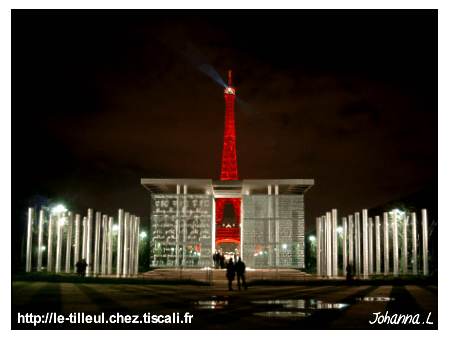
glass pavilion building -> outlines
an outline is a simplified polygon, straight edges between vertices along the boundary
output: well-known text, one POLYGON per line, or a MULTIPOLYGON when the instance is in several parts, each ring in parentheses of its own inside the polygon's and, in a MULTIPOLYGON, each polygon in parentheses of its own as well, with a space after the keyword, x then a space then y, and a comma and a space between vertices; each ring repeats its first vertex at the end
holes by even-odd
POLYGON ((212 257, 216 248, 215 200, 219 198, 241 198, 240 253, 247 267, 260 269, 291 268, 304 268, 305 220, 304 193, 314 185, 314 180, 310 179, 214 181, 210 179, 141 179, 141 184, 151 192, 152 267, 213 267, 212 257))

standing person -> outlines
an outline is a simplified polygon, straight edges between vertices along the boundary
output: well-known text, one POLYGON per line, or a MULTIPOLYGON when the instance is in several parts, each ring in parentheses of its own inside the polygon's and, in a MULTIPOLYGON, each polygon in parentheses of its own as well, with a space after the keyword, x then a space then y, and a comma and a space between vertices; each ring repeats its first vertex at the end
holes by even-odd
POLYGON ((229 286, 229 290, 233 290, 232 287, 232 283, 235 277, 235 269, 232 258, 230 258, 227 264, 227 269, 226 276, 228 280, 229 286))
POLYGON ((220 261, 220 265, 221 269, 224 269, 224 264, 225 266, 224 260, 225 262, 225 258, 223 254, 224 253, 220 254, 218 255, 220 255, 219 259, 220 261))
POLYGON ((213 261, 214 267, 216 267, 216 263, 217 253, 216 251, 213 255, 213 261))
POLYGON ((237 276, 238 289, 240 290, 240 279, 242 278, 243 285, 246 291, 247 289, 247 285, 245 281, 245 272, 246 266, 245 268, 245 263, 241 261, 241 257, 239 257, 238 261, 235 265, 235 269, 237 276))
POLYGON ((88 265, 86 261, 86 259, 82 259, 81 269, 81 273, 82 277, 85 277, 86 269, 86 268, 88 265))
POLYGON ((77 274, 80 278, 82 276, 83 268, 83 259, 80 259, 76 264, 77 274))
POLYGON ((352 269, 353 271, 352 265, 348 264, 346 268, 346 280, 349 282, 353 281, 352 280, 352 269))

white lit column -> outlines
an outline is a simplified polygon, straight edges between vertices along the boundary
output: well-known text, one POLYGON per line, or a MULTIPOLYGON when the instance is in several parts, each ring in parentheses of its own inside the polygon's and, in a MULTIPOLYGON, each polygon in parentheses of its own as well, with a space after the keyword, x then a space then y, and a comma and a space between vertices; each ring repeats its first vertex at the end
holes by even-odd
POLYGON ((124 210, 119 208, 118 213, 118 228, 119 226, 118 232, 117 253, 117 269, 116 273, 118 278, 121 277, 122 273, 122 268, 123 248, 123 238, 122 236, 123 232, 124 214, 124 210))
POLYGON ((393 215, 393 219, 392 223, 393 229, 393 265, 394 277, 398 277, 398 233, 397 214, 397 210, 394 210, 393 215))
POLYGON ((53 215, 51 211, 50 210, 49 217, 48 231, 48 235, 47 256, 48 254, 47 263, 47 270, 48 272, 52 271, 53 261, 53 256, 52 258, 53 250, 53 222, 53 215))
POLYGON ((102 256, 101 273, 102 275, 106 275, 107 261, 107 243, 108 223, 108 217, 107 215, 103 215, 102 224, 102 256))
POLYGON ((403 274, 405 274, 405 276, 408 272, 408 267, 407 269, 408 264, 407 249, 407 242, 408 244, 407 237, 407 218, 406 211, 403 216, 403 248, 402 252, 403 270, 403 274))
POLYGON ((279 235, 280 231, 279 220, 278 221, 279 215, 279 202, 278 198, 279 192, 279 186, 275 184, 275 197, 274 195, 275 203, 275 232, 276 252, 276 268, 278 269, 280 265, 280 257, 281 251, 279 235))
POLYGON ((376 274, 380 275, 381 273, 381 247, 380 228, 380 217, 378 216, 375 217, 376 238, 376 274))
POLYGON ((72 248, 72 237, 73 217, 73 212, 69 211, 68 214, 68 222, 67 233, 66 252, 66 258, 65 271, 66 273, 70 273, 71 252, 72 248))
POLYGON ((422 220, 423 240, 423 272, 424 276, 428 276, 428 232, 427 217, 427 213, 426 209, 422 209, 422 220))
POLYGON ((87 260, 87 233, 88 229, 87 224, 87 217, 83 217, 83 221, 82 226, 83 230, 82 241, 82 247, 81 258, 85 260, 87 260))
POLYGON ((369 269, 368 270, 369 265, 368 258, 368 213, 367 209, 363 209, 362 219, 363 225, 362 223, 363 239, 363 269, 364 279, 368 279, 368 275, 369 269))
POLYGON ((368 264, 369 266, 368 271, 369 275, 372 275, 373 273, 373 219, 371 218, 369 218, 368 229, 368 241, 369 259, 368 264))
POLYGON ((26 272, 31 272, 31 268, 32 264, 31 260, 32 254, 32 236, 33 232, 34 214, 34 208, 30 207, 28 209, 28 216, 27 237, 27 241, 26 262, 26 272))
POLYGON ((111 216, 110 215, 108 222, 108 267, 107 269, 108 275, 112 275, 113 255, 113 226, 114 218, 111 216))
MULTIPOLYGON (((182 209, 180 196, 181 192, 181 186, 177 184, 177 196, 176 225, 176 229, 175 260, 175 266, 178 267, 179 257, 179 252, 180 242, 182 242, 181 235, 181 219, 186 213, 182 211, 184 210, 182 209)), ((169 262, 169 260, 166 261, 169 262)))
POLYGON ((129 237, 130 235, 129 255, 129 275, 133 275, 134 271, 134 245, 135 237, 134 239, 135 225, 135 215, 131 215, 130 218, 130 232, 129 237))
POLYGON ((354 233, 353 216, 351 215, 348 216, 349 226, 349 239, 348 237, 349 243, 349 264, 351 268, 351 272, 353 275, 354 265, 354 233))
POLYGON ((98 278, 99 271, 100 245, 101 225, 102 216, 101 218, 101 212, 96 212, 95 232, 94 253, 94 276, 98 278))
POLYGON ((360 215, 359 213, 355 213, 355 251, 356 271, 356 276, 359 277, 361 276, 361 254, 360 250, 361 244, 361 238, 360 219, 360 215))
POLYGON ((88 264, 86 268, 86 276, 89 277, 91 273, 92 265, 92 243, 93 231, 94 213, 93 209, 88 209, 87 224, 87 233, 86 254, 86 263, 88 264))
POLYGON ((343 274, 345 275, 348 263, 347 252, 347 218, 345 217, 342 218, 343 228, 343 274))
POLYGON ((322 232, 322 276, 326 277, 327 273, 326 261, 327 257, 327 243, 326 220, 326 216, 321 216, 322 232))
POLYGON ((318 217, 316 219, 316 238, 317 242, 316 249, 316 272, 317 276, 321 276, 321 219, 322 218, 318 217))
POLYGON ((418 267, 417 260, 418 259, 417 252, 417 225, 416 214, 414 213, 412 213, 412 245, 413 265, 413 275, 418 275, 418 274, 417 265, 418 267))
POLYGON ((74 250, 74 267, 76 267, 76 263, 79 261, 80 247, 80 229, 81 217, 78 213, 75 217, 75 231, 74 250))
POLYGON ((384 212, 383 216, 384 234, 384 272, 385 276, 389 276, 389 228, 388 213, 384 212))
POLYGON ((125 212, 124 223, 124 242, 123 249, 124 247, 123 258, 123 268, 122 277, 128 277, 129 273, 128 269, 129 267, 129 261, 128 263, 129 257, 129 243, 130 223, 130 214, 129 212, 125 212))
POLYGON ((39 227, 38 232, 39 230, 38 237, 38 252, 37 271, 41 273, 42 267, 43 247, 43 237, 44 217, 44 210, 41 209, 39 215, 39 227))
MULTIPOLYGON (((186 210, 185 216, 183 223, 183 230, 182 249, 183 254, 182 257, 182 269, 185 265, 186 267, 186 246, 184 243, 186 242, 187 238, 187 206, 188 204, 187 199, 188 189, 188 185, 184 185, 183 188, 184 200, 184 204, 186 208, 185 210, 186 210)), ((176 263, 179 264, 179 262, 176 263)))
POLYGON ((333 261, 332 266, 333 264, 333 277, 338 277, 338 250, 337 229, 337 209, 333 209, 332 212, 332 233, 333 239, 332 237, 333 242, 332 255, 333 261))
POLYGON ((268 214, 268 230, 269 252, 269 257, 268 261, 269 269, 272 269, 274 265, 273 262, 273 256, 277 255, 275 247, 273 243, 272 224, 273 215, 272 213, 273 205, 272 190, 272 186, 268 184, 268 196, 267 198, 268 206, 267 210, 268 214))
POLYGON ((65 222, 64 215, 63 213, 60 213, 58 218, 57 231, 57 239, 56 256, 56 260, 55 273, 61 273, 61 261, 63 233, 63 227, 65 222))
POLYGON ((332 245, 331 247, 332 242, 331 233, 332 235, 331 226, 332 228, 331 221, 331 213, 327 211, 326 215, 326 219, 327 239, 327 277, 331 277, 332 275, 332 245))
POLYGON ((135 244, 135 265, 134 263, 135 274, 136 276, 139 272, 139 254, 140 234, 140 217, 136 217, 135 219, 136 225, 135 224, 136 233, 135 237, 136 241, 135 244))

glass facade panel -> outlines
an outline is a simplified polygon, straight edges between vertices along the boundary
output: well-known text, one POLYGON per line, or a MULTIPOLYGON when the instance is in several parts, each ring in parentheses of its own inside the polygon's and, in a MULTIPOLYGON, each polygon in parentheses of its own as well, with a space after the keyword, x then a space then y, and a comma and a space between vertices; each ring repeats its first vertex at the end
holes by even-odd
POLYGON ((243 236, 242 240, 243 246, 243 259, 247 266, 253 268, 304 268, 304 195, 246 195, 242 197, 243 217, 243 236))
POLYGON ((214 202, 212 195, 192 194, 181 195, 173 194, 152 194, 151 201, 152 250, 153 256, 151 266, 166 267, 191 266, 204 267, 212 265, 213 215, 214 202))

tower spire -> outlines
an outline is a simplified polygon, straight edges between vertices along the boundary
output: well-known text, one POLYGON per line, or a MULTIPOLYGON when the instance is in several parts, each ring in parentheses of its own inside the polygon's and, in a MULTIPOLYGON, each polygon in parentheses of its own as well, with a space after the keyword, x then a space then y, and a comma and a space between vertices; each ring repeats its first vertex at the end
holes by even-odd
MULTIPOLYGON (((221 176, 220 180, 238 180, 236 153, 236 144, 235 127, 234 110, 235 90, 231 85, 231 70, 229 70, 229 75, 228 86, 225 90, 224 96, 226 105, 225 110, 225 120, 224 137, 221 176)), ((234 207, 236 223, 240 224, 241 204, 241 198, 227 198, 225 199, 216 199, 216 223, 221 223, 223 218, 223 211, 225 203, 232 203, 234 207)))

